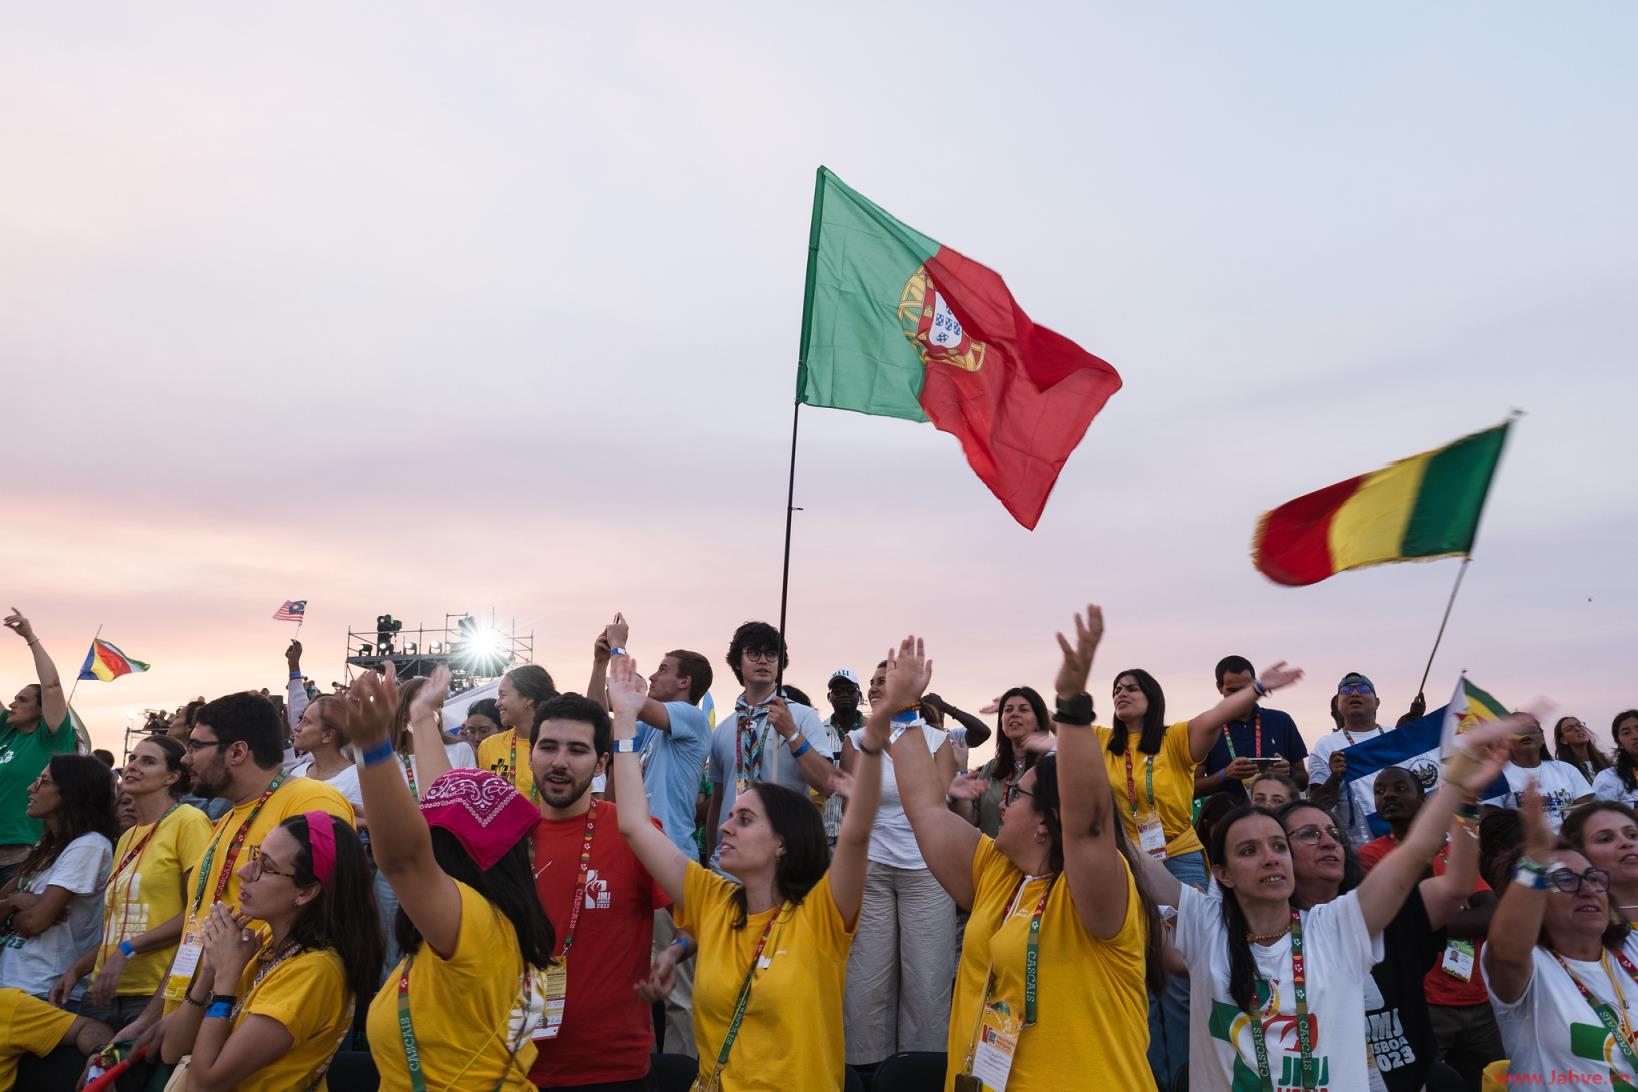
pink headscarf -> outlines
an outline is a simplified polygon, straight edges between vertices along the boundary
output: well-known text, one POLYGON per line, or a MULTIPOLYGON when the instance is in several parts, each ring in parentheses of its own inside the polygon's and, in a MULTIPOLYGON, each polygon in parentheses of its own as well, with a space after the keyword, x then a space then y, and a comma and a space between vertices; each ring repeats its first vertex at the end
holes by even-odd
POLYGON ((432 784, 420 801, 420 808, 429 826, 443 828, 453 833, 480 868, 486 871, 494 865, 541 821, 541 814, 501 776, 485 771, 462 768, 446 772, 432 784))
POLYGON ((316 810, 303 813, 303 818, 307 821, 309 843, 313 872, 321 887, 328 888, 333 878, 336 854, 333 816, 328 811, 316 810))

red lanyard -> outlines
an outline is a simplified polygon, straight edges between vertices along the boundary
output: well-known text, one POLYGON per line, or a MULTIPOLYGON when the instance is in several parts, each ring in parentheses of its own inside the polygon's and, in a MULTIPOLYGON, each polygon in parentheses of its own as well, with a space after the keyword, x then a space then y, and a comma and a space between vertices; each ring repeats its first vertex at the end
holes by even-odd
MULTIPOLYGON (((227 857, 221 869, 212 902, 220 902, 232 875, 234 865, 251 827, 265 804, 284 782, 287 773, 282 770, 273 779, 256 804, 240 825, 230 845, 227 857)), ((202 904, 205 885, 212 866, 216 851, 226 830, 226 826, 208 849, 201 864, 190 916, 196 915, 202 904)))
POLYGON ((405 755, 400 755, 400 757, 407 780, 414 796, 419 800, 419 796, 414 768, 411 756, 405 755))
POLYGON ((106 885, 109 894, 105 909, 103 926, 104 944, 108 944, 108 926, 111 921, 115 902, 119 900, 121 908, 119 935, 113 944, 125 940, 131 897, 130 887, 136 876, 126 883, 126 890, 122 900, 115 892, 116 881, 133 860, 139 860, 143 852, 161 825, 181 804, 178 800, 170 806, 143 837, 128 851, 109 875, 106 885))
MULTIPOLYGON (((514 789, 518 786, 517 733, 513 730, 510 748, 510 756, 511 778, 514 789)), ((538 805, 538 798, 539 786, 533 783, 531 778, 530 802, 538 805)))
POLYGON ((182 806, 180 802, 174 802, 154 824, 152 828, 129 850, 111 872, 106 883, 111 888, 114 882, 131 862, 140 855, 157 832, 160 826, 178 807, 182 806))
MULTIPOLYGON (((1261 759, 1261 711, 1257 708, 1254 720, 1254 756, 1261 759)), ((1230 756, 1231 761, 1238 757, 1230 734, 1229 725, 1225 724, 1222 729, 1223 736, 1230 756)))
POLYGON ((589 865, 598 806, 598 802, 594 799, 588 810, 582 849, 580 857, 578 877, 562 949, 558 954, 558 958, 566 958, 574 940, 580 914, 585 900, 589 874, 589 865))
MULTIPOLYGON (((1138 799, 1134 779, 1134 768, 1131 756, 1132 745, 1130 741, 1124 755, 1126 780, 1130 809, 1134 819, 1138 814, 1138 799)), ((1146 787, 1150 810, 1155 812, 1156 804, 1153 782, 1154 755, 1145 755, 1146 787)))

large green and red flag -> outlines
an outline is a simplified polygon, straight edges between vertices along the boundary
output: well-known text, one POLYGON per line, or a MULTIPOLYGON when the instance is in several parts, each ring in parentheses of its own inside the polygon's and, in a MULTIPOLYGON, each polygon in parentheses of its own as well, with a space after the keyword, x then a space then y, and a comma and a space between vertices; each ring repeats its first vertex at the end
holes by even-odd
POLYGON ((1021 525, 1034 529, 1063 464, 1121 381, 1114 367, 1063 337, 1030 321, 999 275, 902 223, 820 166, 813 210, 798 380, 798 402, 931 423, 958 438, 973 470, 1021 525))
POLYGON ((1264 514, 1257 524, 1252 547, 1254 565, 1273 581, 1288 585, 1313 584, 1339 572, 1394 561, 1470 554, 1482 510, 1512 421, 1308 494, 1264 514))

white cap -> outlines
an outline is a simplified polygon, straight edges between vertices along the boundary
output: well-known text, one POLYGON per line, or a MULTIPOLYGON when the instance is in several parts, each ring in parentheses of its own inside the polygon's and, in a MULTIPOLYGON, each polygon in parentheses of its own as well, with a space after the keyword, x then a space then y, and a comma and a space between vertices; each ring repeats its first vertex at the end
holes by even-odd
POLYGON ((838 678, 845 678, 856 687, 860 686, 859 680, 853 671, 845 667, 839 667, 833 671, 827 683, 827 689, 830 681, 831 682, 838 678))

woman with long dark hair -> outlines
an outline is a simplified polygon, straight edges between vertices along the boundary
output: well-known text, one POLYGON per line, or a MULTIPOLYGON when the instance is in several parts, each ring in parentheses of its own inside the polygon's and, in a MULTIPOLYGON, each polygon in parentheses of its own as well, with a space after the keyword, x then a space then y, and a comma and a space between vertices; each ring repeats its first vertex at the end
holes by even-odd
POLYGON ((544 971, 550 964, 556 935, 538 900, 531 867, 528 834, 541 821, 540 811, 497 775, 470 769, 452 770, 437 737, 436 719, 446 693, 447 673, 441 668, 418 694, 408 719, 418 738, 419 775, 426 780, 418 806, 393 744, 393 727, 400 696, 393 668, 382 675, 367 671, 349 692, 348 734, 358 759, 361 791, 370 821, 375 862, 399 898, 394 934, 403 954, 371 1004, 366 1027, 383 1090, 399 1092, 426 1087, 462 1092, 532 1092, 527 1076, 537 1051, 530 1037, 546 1005, 544 971))
POLYGON ((1638 1083, 1638 1053, 1632 1030, 1638 1023, 1638 942, 1628 921, 1610 905, 1610 875, 1569 843, 1556 838, 1541 794, 1531 785, 1523 789, 1520 814, 1525 834, 1524 852, 1494 914, 1483 956, 1484 974, 1508 1056, 1508 1083, 1543 1084, 1568 1080, 1617 1087, 1638 1083))
MULTIPOLYGON (((1205 759, 1228 723, 1246 718, 1262 696, 1301 679, 1302 673, 1280 661, 1265 669, 1253 683, 1223 698, 1217 705, 1187 721, 1167 724, 1164 691, 1150 672, 1134 668, 1116 673, 1112 693, 1114 714, 1111 727, 1094 726, 1126 837, 1183 883, 1203 888, 1207 878, 1206 854, 1193 825, 1194 771, 1205 759)), ((1187 1060, 1189 1048, 1189 984, 1180 977, 1172 977, 1163 993, 1151 999, 1149 1060, 1158 1085, 1169 1086, 1187 1060)))
POLYGON ((948 798, 960 814, 987 836, 996 837, 1000 827, 1003 802, 1011 793, 1012 788, 1035 763, 1044 748, 1028 746, 1029 741, 1038 737, 1049 737, 1054 729, 1043 700, 1037 691, 1028 686, 1015 686, 1004 693, 997 703, 996 754, 974 775, 964 775, 950 784, 948 798))
MULTIPOLYGON (((1190 1088, 1224 1092, 1266 1072, 1282 1087, 1369 1088, 1370 1077, 1365 1055, 1365 996, 1360 987, 1383 954, 1381 936, 1436 853, 1456 808, 1493 780, 1505 757, 1491 746, 1516 727, 1511 719, 1483 724, 1463 736, 1445 766, 1443 784, 1418 813, 1398 848, 1386 856, 1356 888, 1323 904, 1304 910, 1297 898, 1289 835, 1272 813, 1250 806, 1235 809, 1213 828, 1210 851, 1218 890, 1204 893, 1184 884, 1145 854, 1147 878, 1158 899, 1179 909, 1173 943, 1190 971, 1190 1088)), ((1340 841, 1341 833, 1324 830, 1320 840, 1340 841)))
POLYGON ((41 824, 15 805, 54 754, 74 754, 78 740, 58 671, 28 619, 13 607, 2 623, 28 643, 38 681, 22 687, 0 714, 0 799, 7 802, 0 814, 0 891, 15 875, 19 865, 42 836, 41 824))
POLYGON ((1599 772, 1592 782, 1593 794, 1597 799, 1615 801, 1631 807, 1638 804, 1638 709, 1629 709, 1619 713, 1613 718, 1611 730, 1615 745, 1615 761, 1613 766, 1599 772))
POLYGON ((96 947, 101 919, 102 895, 112 863, 112 843, 117 834, 112 773, 106 765, 91 756, 55 755, 29 789, 28 817, 42 821, 44 835, 23 862, 17 875, 0 890, 0 982, 43 999, 86 950, 96 947))
POLYGON ((997 1087, 994 1074, 1005 1071, 1008 1092, 1033 1092, 1096 1079, 1122 1090, 1153 1086, 1147 1065, 1146 986, 1160 984, 1161 932, 1159 916, 1133 871, 1138 865, 1113 812, 1113 799, 1096 752, 1091 698, 1084 692, 1093 656, 1103 631, 1101 611, 1094 605, 1076 623, 1074 644, 1059 636, 1063 658, 1055 683, 1058 754, 1045 732, 1023 738, 1037 760, 1008 786, 999 831, 993 839, 950 813, 942 802, 942 785, 924 745, 906 736, 893 745, 899 794, 927 864, 958 905, 971 909, 962 944, 947 1038, 946 1088, 997 1087))
POLYGON ((1573 766, 1591 783, 1598 773, 1612 766, 1611 760, 1597 745, 1588 726, 1574 715, 1558 718, 1554 728, 1554 758, 1573 766))
POLYGON ((171 1063, 188 1054, 187 1088, 198 1092, 235 1088, 241 1092, 280 1092, 316 1089, 353 1022, 356 1002, 376 989, 382 956, 367 860, 354 829, 325 811, 309 811, 288 818, 267 835, 238 870, 241 886, 237 913, 217 902, 204 925, 204 959, 183 1005, 166 1026, 162 1057, 171 1063), (250 922, 264 921, 270 930, 265 943, 250 922))
POLYGON ((1595 800, 1576 809, 1565 821, 1560 834, 1564 840, 1587 857, 1593 866, 1610 873, 1609 893, 1612 907, 1630 922, 1638 919, 1638 812, 1624 804, 1607 800, 1595 800))
POLYGON ((902 644, 900 658, 915 661, 900 670, 889 662, 888 704, 872 709, 859 745, 859 760, 852 775, 837 774, 835 784, 849 801, 832 856, 821 818, 805 794, 770 782, 753 781, 737 795, 719 833, 720 867, 738 881, 709 871, 690 859, 650 820, 635 743, 637 717, 647 698, 647 684, 628 655, 613 656, 607 669, 619 827, 638 859, 672 900, 677 929, 694 935, 698 951, 693 991, 693 1030, 700 1063, 698 1090, 842 1088, 844 1083, 843 978, 864 895, 870 834, 880 795, 881 755, 898 711, 915 708, 921 690, 909 676, 922 668, 913 637, 902 644))
POLYGON ((119 1029, 137 1019, 164 981, 182 933, 186 873, 198 864, 211 834, 211 824, 202 811, 181 803, 192 782, 183 763, 184 747, 168 736, 156 735, 140 741, 132 750, 121 780, 121 798, 136 810, 136 824, 118 837, 102 910, 102 937, 56 984, 51 999, 66 1006, 82 976, 92 974, 89 1003, 80 1011, 119 1029))

